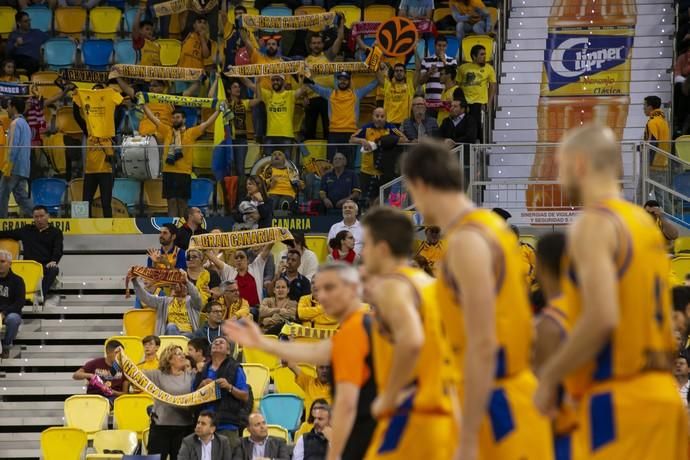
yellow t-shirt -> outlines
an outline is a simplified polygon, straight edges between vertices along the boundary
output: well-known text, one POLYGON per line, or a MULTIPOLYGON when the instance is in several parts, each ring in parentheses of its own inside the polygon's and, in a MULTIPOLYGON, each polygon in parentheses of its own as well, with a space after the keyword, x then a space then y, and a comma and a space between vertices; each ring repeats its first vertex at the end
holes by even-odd
POLYGON ((169 305, 168 309, 167 324, 175 324, 181 332, 192 332, 191 322, 187 311, 186 304, 184 299, 174 298, 169 305))
POLYGON ((329 384, 323 384, 319 382, 317 378, 309 375, 304 372, 300 372, 295 378, 296 383, 304 390, 306 398, 305 399, 305 407, 309 408, 314 400, 322 398, 326 400, 328 404, 332 404, 331 387, 329 384))
POLYGON ((204 66, 204 59, 202 55, 202 43, 201 38, 197 32, 191 32, 183 42, 180 56, 177 67, 202 69, 204 66))
POLYGON ((400 124, 411 115, 411 101, 414 94, 414 88, 406 82, 400 83, 395 83, 386 78, 383 89, 384 97, 384 108, 388 121, 395 124, 400 124))
POLYGON ((355 93, 351 88, 345 91, 335 90, 331 93, 330 100, 331 107, 329 132, 351 133, 356 131, 358 121, 355 117, 357 100, 355 93))
POLYGON ((155 40, 151 40, 145 39, 144 44, 140 50, 140 65, 151 66, 161 66, 160 53, 160 46, 155 40))
POLYGON ((225 301, 224 297, 219 297, 218 302, 225 308, 224 319, 229 319, 238 318, 236 319, 245 318, 252 319, 250 309, 247 300, 241 298, 236 302, 232 304, 228 307, 225 306, 225 301))
POLYGON ((94 90, 80 89, 76 90, 73 96, 73 100, 81 109, 88 128, 89 136, 101 138, 109 138, 115 136, 114 115, 116 107, 123 101, 123 97, 117 92, 110 87, 104 89, 94 90))
POLYGON ((326 314, 321 305, 313 301, 312 294, 303 296, 299 300, 297 310, 297 315, 303 326, 319 328, 328 328, 333 329, 338 327, 338 321, 326 314))
MULTIPOLYGON (((171 127, 172 125, 172 114, 174 109, 173 105, 165 103, 149 103, 148 106, 155 116, 166 126, 171 127)), ((138 131, 140 135, 144 136, 147 135, 154 135, 156 131, 156 126, 148 118, 144 117, 140 122, 138 131)))
POLYGON ((271 183, 274 183, 273 178, 275 178, 275 186, 270 187, 268 191, 269 195, 278 195, 289 196, 294 199, 296 195, 290 179, 290 175, 287 167, 281 168, 271 167, 272 176, 271 177, 271 183))
MULTIPOLYGON (((334 84, 334 79, 332 75, 323 75, 319 76, 315 76, 312 78, 314 82, 323 87, 328 88, 333 88, 334 84)), ((309 55, 305 58, 305 62, 309 65, 314 64, 321 64, 330 63, 330 61, 326 55, 323 51, 321 54, 317 56, 309 55)), ((312 90, 310 88, 307 93, 307 94, 310 99, 313 98, 320 96, 312 90)))
POLYGON ((295 90, 284 90, 280 92, 274 92, 273 90, 267 91, 262 90, 261 95, 262 99, 266 106, 267 116, 267 130, 266 135, 270 137, 281 137, 294 138, 293 118, 295 105, 295 90))
MULTIPOLYGON (((181 141, 183 156, 172 165, 164 162, 163 172, 174 173, 191 174, 192 170, 194 150, 194 142, 205 133, 198 125, 185 130, 181 136, 181 141)), ((164 146, 163 155, 165 159, 173 142, 173 129, 161 124, 156 132, 156 136, 159 142, 162 142, 164 146)))
POLYGON ((113 151, 112 142, 111 138, 98 138, 90 136, 87 140, 87 146, 84 173, 86 174, 103 173, 113 173, 112 163, 107 160, 108 157, 112 158, 114 152, 113 151))
POLYGON ((485 10, 486 8, 482 0, 469 0, 468 4, 460 0, 450 0, 450 7, 456 7, 460 14, 465 16, 469 16, 468 24, 473 24, 477 22, 482 18, 480 16, 476 11, 477 8, 485 10))
POLYGON ((473 63, 464 63, 458 70, 457 80, 461 87, 466 99, 469 104, 477 103, 488 104, 489 84, 497 82, 494 68, 489 63, 483 66, 473 63))
POLYGON ((249 100, 244 99, 237 102, 229 101, 229 109, 235 114, 231 124, 233 135, 233 140, 239 136, 247 136, 247 115, 251 116, 251 112, 249 106, 249 100))
POLYGON ((156 357, 156 359, 148 361, 143 361, 136 366, 141 370, 155 370, 159 368, 159 361, 156 357))
POLYGON ((458 88, 458 85, 455 85, 450 88, 444 90, 441 97, 441 101, 447 104, 447 109, 445 105, 440 108, 439 109, 437 117, 437 123, 439 127, 443 120, 448 117, 450 113, 449 111, 450 103, 453 99, 453 95, 454 91, 458 88))
POLYGON ((435 264, 441 260, 446 250, 445 243, 442 239, 437 244, 433 245, 423 241, 418 249, 416 254, 425 258, 428 262, 431 269, 433 269, 435 264))

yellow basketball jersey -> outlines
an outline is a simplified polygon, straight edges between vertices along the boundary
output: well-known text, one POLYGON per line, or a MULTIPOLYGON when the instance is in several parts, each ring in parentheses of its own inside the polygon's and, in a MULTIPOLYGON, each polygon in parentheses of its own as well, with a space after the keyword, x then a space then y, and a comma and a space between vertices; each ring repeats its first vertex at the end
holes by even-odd
POLYGON ((563 331, 564 335, 568 333, 572 327, 572 314, 569 313, 568 304, 564 295, 561 295, 556 298, 550 300, 547 306, 542 309, 540 313, 543 316, 549 317, 557 323, 563 331))
MULTIPOLYGON (((451 414, 453 409, 451 394, 453 382, 448 379, 448 368, 453 364, 450 355, 450 348, 441 330, 441 316, 435 299, 434 280, 422 271, 414 268, 402 267, 395 276, 403 278, 413 286, 415 293, 417 308, 422 321, 425 338, 414 375, 414 381, 409 383, 414 387, 412 406, 413 411, 421 413, 451 414)), ((393 356, 393 347, 386 325, 378 320, 372 332, 373 358, 377 387, 380 391, 384 388, 389 377, 393 356)))
MULTIPOLYGON (((649 215, 643 209, 624 200, 616 198, 605 200, 583 212, 603 214, 610 217, 616 228, 618 244, 615 259, 618 277, 617 292, 619 311, 619 321, 608 342, 593 361, 584 366, 566 380, 568 391, 579 397, 595 382, 620 379, 638 375, 648 370, 662 370, 670 367, 675 346, 672 334, 670 295, 668 283, 670 264, 665 248, 663 236, 649 215)), ((570 258, 565 258, 562 285, 568 307, 575 322, 582 311, 582 303, 575 268, 570 258)))
MULTIPOLYGON (((495 379, 500 379, 512 376, 530 367, 531 348, 533 337, 533 319, 526 292, 519 245, 516 237, 504 220, 490 210, 482 209, 474 209, 461 215, 446 233, 445 239, 449 240, 453 233, 462 230, 476 231, 486 240, 492 252, 492 261, 496 285, 496 302, 495 307, 496 335, 499 346, 497 354, 495 379)), ((460 293, 463 286, 458 286, 446 267, 447 253, 441 263, 441 268, 437 285, 437 297, 446 334, 452 347, 457 365, 461 369, 464 361, 465 335, 463 308, 460 302, 460 293)))

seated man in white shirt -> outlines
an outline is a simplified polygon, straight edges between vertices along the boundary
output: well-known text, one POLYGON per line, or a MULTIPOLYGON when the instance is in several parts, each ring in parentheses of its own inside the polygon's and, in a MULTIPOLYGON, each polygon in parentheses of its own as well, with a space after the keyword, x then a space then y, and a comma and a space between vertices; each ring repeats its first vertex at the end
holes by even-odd
POLYGON ((295 445, 292 460, 317 459, 325 459, 329 444, 331 433, 330 421, 331 411, 329 406, 313 408, 312 412, 314 419, 314 425, 312 430, 300 437, 295 445))
POLYGON ((332 240, 341 230, 347 230, 352 234, 355 239, 355 245, 354 250, 356 254, 361 254, 361 252, 363 241, 363 232, 362 227, 357 218, 358 210, 358 206, 353 200, 348 200, 343 204, 342 209, 343 220, 332 225, 329 231, 327 241, 332 240))

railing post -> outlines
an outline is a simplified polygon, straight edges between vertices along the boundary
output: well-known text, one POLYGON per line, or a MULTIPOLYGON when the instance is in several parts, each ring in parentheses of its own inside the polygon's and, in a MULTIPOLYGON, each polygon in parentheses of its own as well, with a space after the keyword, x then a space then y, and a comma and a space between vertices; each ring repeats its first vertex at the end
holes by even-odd
MULTIPOLYGON (((476 178, 476 169, 475 164, 477 160, 476 148, 477 144, 469 144, 469 178, 467 186, 468 194, 474 203, 478 203, 478 198, 476 195, 474 183, 476 178)), ((463 162, 463 148, 461 145, 460 155, 460 159, 461 165, 463 162)), ((464 164, 462 170, 464 176, 464 164)))
POLYGON ((644 142, 640 143, 641 161, 641 182, 642 186, 641 188, 642 192, 641 201, 646 201, 648 194, 648 185, 647 181, 649 172, 648 171, 648 144, 644 142))

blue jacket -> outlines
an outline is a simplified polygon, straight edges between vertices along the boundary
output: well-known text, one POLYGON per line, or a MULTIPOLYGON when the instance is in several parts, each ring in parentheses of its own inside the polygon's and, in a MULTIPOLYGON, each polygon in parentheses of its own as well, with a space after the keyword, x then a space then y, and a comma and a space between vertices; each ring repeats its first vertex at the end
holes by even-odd
POLYGON ((18 115, 12 122, 10 126, 14 125, 14 129, 12 143, 10 150, 9 160, 13 164, 12 175, 28 178, 30 177, 31 141, 31 130, 28 124, 22 115, 18 115))

